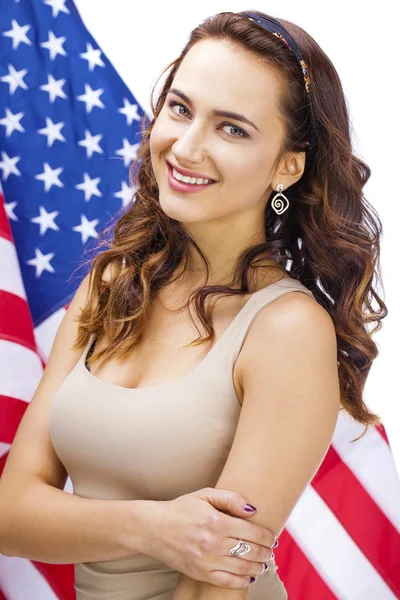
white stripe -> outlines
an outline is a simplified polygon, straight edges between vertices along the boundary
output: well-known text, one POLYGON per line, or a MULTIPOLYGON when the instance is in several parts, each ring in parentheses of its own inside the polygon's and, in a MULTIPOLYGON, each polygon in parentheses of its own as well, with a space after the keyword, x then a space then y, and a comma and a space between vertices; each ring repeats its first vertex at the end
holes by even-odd
POLYGON ((41 361, 36 353, 20 344, 0 339, 0 394, 30 402, 36 390, 42 376, 43 372, 41 361))
POLYGON ((72 481, 69 476, 66 481, 63 492, 64 491, 73 494, 73 486, 72 481))
POLYGON ((45 579, 28 559, 24 559, 16 557, 9 557, 0 554, 0 576, 1 588, 7 599, 8 600, 27 600, 27 598, 45 600, 59 600, 53 591, 45 579))
POLYGON ((343 461, 350 469, 376 503, 400 533, 400 481, 390 448, 379 432, 374 428, 370 428, 362 439, 350 444, 349 442, 359 436, 364 428, 353 420, 347 414, 341 414, 333 437, 333 445, 343 461))
POLYGON ((288 531, 307 557, 321 577, 339 600, 396 600, 394 595, 379 574, 354 542, 340 523, 310 484, 304 492, 289 519, 286 526, 288 531))
POLYGON ((0 289, 14 294, 26 300, 26 296, 22 280, 20 273, 20 269, 16 250, 13 243, 0 236, 0 271, 1 275, 0 284, 0 289))
POLYGON ((7 443, 4 442, 0 442, 0 458, 7 453, 11 445, 7 443))
POLYGON ((61 308, 35 328, 34 333, 39 353, 43 361, 47 363, 56 333, 62 320, 66 313, 65 308, 61 308))

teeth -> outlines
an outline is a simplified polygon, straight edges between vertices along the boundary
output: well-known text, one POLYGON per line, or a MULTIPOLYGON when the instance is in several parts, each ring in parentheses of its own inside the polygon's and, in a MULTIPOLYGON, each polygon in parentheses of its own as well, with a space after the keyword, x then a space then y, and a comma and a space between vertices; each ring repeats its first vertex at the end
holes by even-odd
POLYGON ((179 181, 186 183, 198 185, 206 184, 211 183, 214 181, 210 179, 196 178, 194 177, 184 176, 177 172, 176 169, 172 168, 173 177, 179 181))

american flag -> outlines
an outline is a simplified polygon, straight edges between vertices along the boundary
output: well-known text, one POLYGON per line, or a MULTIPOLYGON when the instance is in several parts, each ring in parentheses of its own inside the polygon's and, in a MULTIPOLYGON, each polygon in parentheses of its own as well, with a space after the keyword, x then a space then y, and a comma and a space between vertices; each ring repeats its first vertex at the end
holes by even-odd
MULTIPOLYGON (((57 328, 84 273, 78 278, 75 273, 83 255, 105 225, 128 207, 135 192, 129 185, 128 166, 137 153, 145 113, 85 27, 72 0, 2 0, 0 20, 0 172, 2 186, 0 202, 0 474, 22 416, 39 383, 57 328)), ((291 600, 391 600, 400 597, 400 484, 384 428, 372 428, 359 442, 348 443, 362 432, 362 427, 342 413, 330 448, 321 466, 291 515, 276 551, 276 561, 291 600)), ((0 555, 0 600, 73 600, 73 565, 54 565, 0 555)), ((69 479, 64 491, 73 493, 69 479)))

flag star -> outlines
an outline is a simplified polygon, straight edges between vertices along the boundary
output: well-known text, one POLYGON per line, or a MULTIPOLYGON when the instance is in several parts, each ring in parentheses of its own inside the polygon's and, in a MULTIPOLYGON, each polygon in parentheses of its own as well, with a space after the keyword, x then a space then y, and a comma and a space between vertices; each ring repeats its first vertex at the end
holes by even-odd
POLYGON ((12 29, 3 33, 2 35, 7 37, 11 37, 13 42, 12 46, 13 50, 17 49, 20 43, 25 43, 28 45, 32 45, 32 43, 27 36, 26 33, 31 27, 30 25, 20 26, 16 20, 12 18, 12 29))
POLYGON ((91 44, 87 43, 87 49, 85 53, 78 54, 80 57, 88 61, 89 70, 92 71, 94 70, 95 66, 105 67, 105 65, 101 58, 101 50, 93 48, 91 44))
POLYGON ((136 188, 128 186, 128 185, 125 181, 121 181, 121 189, 119 192, 112 194, 116 197, 121 199, 123 204, 123 208, 125 208, 132 200, 132 198, 135 192, 136 192, 136 188))
POLYGON ((40 215, 36 217, 30 219, 31 221, 40 225, 40 235, 44 235, 48 228, 58 231, 59 227, 55 224, 54 219, 59 214, 58 210, 51 213, 48 213, 44 207, 40 205, 40 215))
POLYGON ((14 221, 18 221, 19 220, 14 213, 14 209, 17 204, 16 200, 12 202, 6 203, 4 204, 6 213, 9 219, 14 221))
POLYGON ((60 187, 64 187, 64 184, 60 181, 58 175, 65 169, 61 168, 52 169, 46 161, 44 164, 44 172, 40 174, 34 176, 35 179, 44 181, 45 189, 46 192, 50 190, 53 185, 60 187))
POLYGON ((99 141, 104 136, 101 134, 91 136, 93 135, 87 130, 85 130, 85 138, 79 141, 78 140, 78 145, 82 146, 86 148, 87 158, 91 158, 94 152, 103 153, 103 151, 99 145, 99 141))
POLYGON ((49 99, 51 103, 54 103, 56 97, 67 98, 67 96, 63 90, 62 91, 62 87, 66 80, 64 79, 55 80, 51 74, 48 74, 48 83, 39 87, 41 89, 49 93, 49 99))
POLYGON ((2 178, 7 181, 9 175, 12 174, 19 176, 22 174, 16 166, 16 163, 22 158, 19 156, 9 157, 6 152, 2 151, 2 161, 0 161, 0 167, 3 171, 2 178))
POLYGON ((58 54, 60 54, 64 56, 68 56, 65 50, 61 45, 66 41, 67 37, 61 37, 57 38, 52 31, 49 31, 49 38, 47 42, 40 43, 40 47, 41 46, 49 50, 50 54, 50 58, 53 62, 58 54))
POLYGON ((75 186, 76 189, 83 190, 85 194, 85 201, 89 201, 93 195, 100 197, 102 196, 102 193, 98 190, 97 186, 102 179, 99 177, 91 179, 88 173, 84 173, 84 182, 75 186))
POLYGON ((89 237, 97 238, 98 234, 95 229, 96 226, 99 222, 99 218, 92 221, 88 221, 85 215, 81 214, 81 224, 72 228, 75 231, 81 233, 82 237, 82 244, 86 243, 89 237))
POLYGON ((125 115, 127 120, 127 125, 131 125, 134 119, 140 121, 140 117, 137 112, 138 108, 138 104, 131 104, 126 97, 125 99, 124 97, 124 107, 117 110, 119 112, 125 115))
POLYGON ((13 94, 19 86, 24 89, 28 89, 27 84, 23 80, 23 78, 28 72, 27 68, 20 71, 16 71, 13 66, 9 64, 8 66, 9 70, 9 74, 0 78, 0 80, 10 84, 10 93, 13 94))
POLYGON ((50 261, 55 255, 54 253, 50 253, 46 255, 43 255, 39 248, 35 248, 36 257, 25 262, 36 267, 36 277, 39 278, 44 270, 48 271, 52 273, 56 272, 50 263, 50 261))
POLYGON ((38 133, 47 136, 47 147, 51 147, 56 139, 57 140, 64 142, 66 141, 66 138, 62 135, 60 131, 63 126, 64 128, 64 122, 55 123, 54 124, 50 118, 46 117, 46 127, 42 129, 38 130, 38 133))
POLYGON ((44 0, 44 3, 52 7, 52 17, 54 18, 58 16, 59 12, 63 12, 70 15, 70 11, 65 7, 65 4, 66 0, 44 0))
POLYGON ((25 130, 20 123, 21 118, 24 116, 24 113, 22 112, 14 114, 10 111, 8 107, 5 108, 6 115, 7 116, 0 120, 0 124, 6 127, 6 137, 8 137, 12 134, 15 129, 23 133, 25 130))
POLYGON ((125 137, 123 140, 123 148, 116 150, 116 153, 124 158, 124 166, 128 166, 130 163, 130 161, 136 158, 138 149, 140 144, 130 144, 128 140, 125 137))
POLYGON ((102 88, 96 89, 98 90, 93 90, 89 85, 85 83, 85 94, 77 97, 78 100, 86 103, 86 113, 90 113, 93 107, 96 106, 100 108, 106 108, 102 102, 99 97, 104 91, 102 88))

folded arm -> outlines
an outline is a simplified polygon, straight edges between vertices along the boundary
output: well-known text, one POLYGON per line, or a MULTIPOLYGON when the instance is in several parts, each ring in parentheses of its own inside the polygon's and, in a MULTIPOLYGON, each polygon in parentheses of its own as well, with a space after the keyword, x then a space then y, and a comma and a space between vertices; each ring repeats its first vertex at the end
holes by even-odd
MULTIPOLYGON (((335 329, 329 313, 314 300, 304 294, 296 292, 287 294, 260 311, 254 320, 241 352, 241 383, 244 393, 243 405, 231 450, 221 475, 215 487, 240 492, 258 509, 252 521, 275 532, 279 535, 300 497, 320 466, 330 445, 336 424, 340 406, 340 393, 337 363, 337 346, 335 329)), ((248 589, 234 590, 203 583, 181 575, 173 600, 243 600, 247 598, 248 589)))

